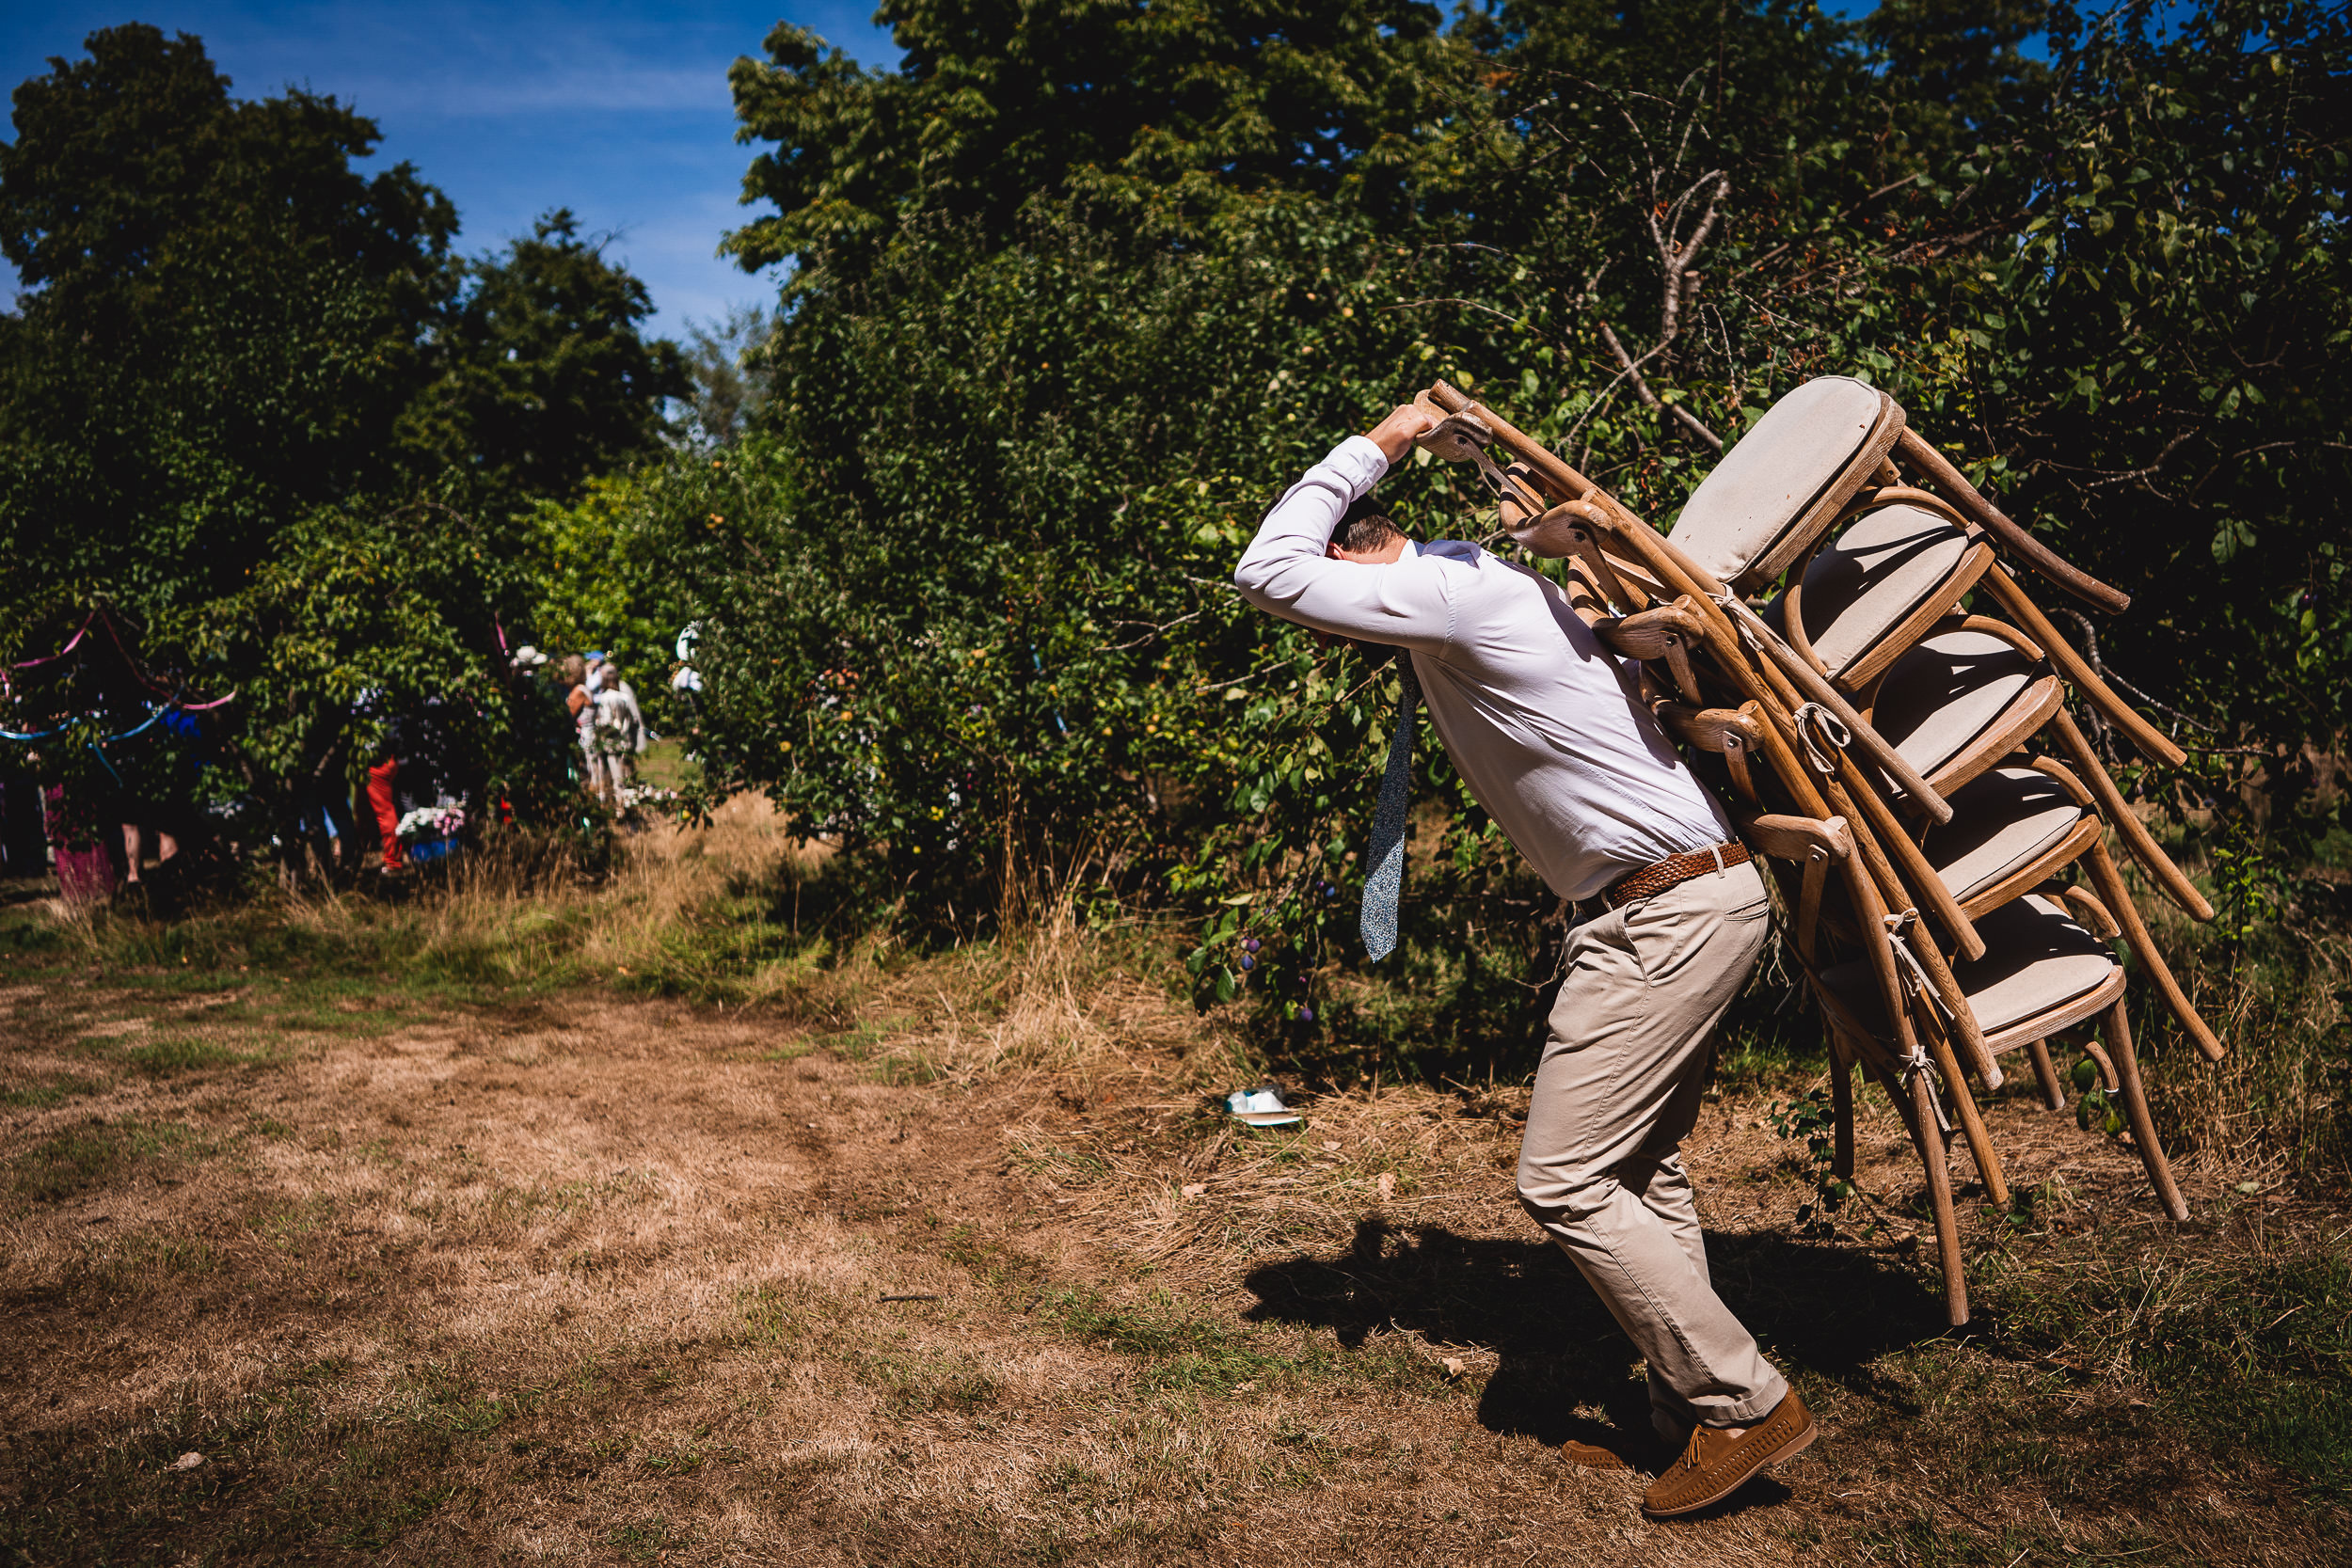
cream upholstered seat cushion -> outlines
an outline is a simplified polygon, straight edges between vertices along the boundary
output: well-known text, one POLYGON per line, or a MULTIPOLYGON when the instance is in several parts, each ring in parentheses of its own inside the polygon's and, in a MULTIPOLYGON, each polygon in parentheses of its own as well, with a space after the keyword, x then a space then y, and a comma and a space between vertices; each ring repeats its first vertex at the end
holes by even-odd
MULTIPOLYGON (((1816 554, 1803 577, 1804 629, 1818 657, 1833 677, 1852 664, 1957 573, 1968 547, 1966 531, 1942 515, 1915 505, 1899 503, 1868 510, 1816 554)), ((1775 607, 1785 615, 1785 599, 1775 607)))
MULTIPOLYGON (((2106 984, 2120 967, 2110 949, 2069 917, 2054 900, 2030 895, 1979 918, 1975 924, 1988 949, 1982 958, 1954 966, 1954 974, 1983 1033, 1990 1037, 2085 996, 2106 984)), ((1823 973, 1821 980, 1866 1027, 1883 1033, 1885 1018, 1868 963, 1856 961, 1838 965, 1823 973)))
POLYGON ((2062 841, 2083 819, 2084 810, 2050 775, 2027 767, 2004 767, 1982 775, 1948 797, 1954 814, 1950 822, 1929 828, 1922 845, 1926 858, 1955 899, 1963 903, 2022 869, 2062 841))
POLYGON ((1757 423, 1724 453, 1685 504, 1671 533, 1673 543, 1716 580, 1730 584, 1779 542, 1855 459, 1879 421, 1884 403, 1878 389, 1852 378, 1831 375, 1806 382, 1778 400, 1757 423))
POLYGON ((1986 1035, 1995 1034, 2099 989, 2119 967, 2111 949, 2073 920, 2057 901, 2034 894, 1994 911, 1974 923, 1988 948, 1984 958, 1956 966, 1953 974, 1986 1035))
POLYGON ((1925 639, 1896 659, 1881 681, 1871 717, 1872 726, 1901 758, 1923 776, 1931 776, 1993 727, 2032 686, 2040 672, 2038 664, 2003 639, 1979 631, 1954 630, 1925 639))

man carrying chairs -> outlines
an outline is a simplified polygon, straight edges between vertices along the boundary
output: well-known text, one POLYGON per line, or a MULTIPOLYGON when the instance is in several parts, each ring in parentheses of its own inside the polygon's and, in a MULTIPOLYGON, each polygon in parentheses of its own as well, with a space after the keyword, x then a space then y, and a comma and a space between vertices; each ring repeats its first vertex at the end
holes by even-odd
POLYGON ((2158 1206, 2174 1220, 2187 1212, 2145 1103, 2123 999, 2126 972, 2107 944, 2121 939, 2187 1038, 2210 1060, 2223 1049, 2156 952, 2106 840, 2110 832, 2153 884, 2195 919, 2213 911, 2131 811, 2064 705, 2070 689, 2152 762, 2177 766, 2182 751, 2113 692, 2027 594, 2011 566, 2111 614, 2130 600, 2072 566, 1990 503, 1878 388, 1835 375, 1804 384, 1781 399, 1717 463, 1663 536, 1533 438, 1442 382, 1423 397, 1448 419, 1427 444, 1441 456, 1476 463, 1499 496, 1502 526, 1534 556, 1561 558, 1602 644, 1643 663, 1645 695, 1665 731, 1695 755, 1719 757, 1745 839, 1778 868, 1790 940, 1831 1035, 1837 1175, 1852 1174, 1851 1071, 1858 1066, 1884 1089, 1920 1153, 1935 1219, 1951 1323, 1965 1323, 1969 1309, 1946 1148, 1954 1131, 1964 1139, 1991 1201, 2009 1202, 2002 1164, 1965 1079, 1999 1088, 2001 1052, 2026 1050, 2052 1109, 2064 1102, 2047 1041, 2063 1032, 2096 1027, 2081 1047, 2121 1105, 2158 1206), (1973 594, 2006 620, 1966 611, 1973 594))
MULTIPOLYGON (((1646 1492, 1645 1509, 1661 1517, 1705 1508, 1814 1439, 1812 1417, 1710 1286, 1702 1231, 1678 1146, 1696 1119, 1714 1025, 1743 985, 1769 933, 1766 889, 1724 814, 1678 755, 1619 664, 1557 583, 1464 541, 1415 544, 1363 501, 1390 467, 1440 426, 1426 405, 1407 405, 1337 448, 1274 505, 1234 573, 1241 594, 1266 611, 1322 631, 1405 650, 1406 706, 1385 784, 1365 920, 1375 958, 1393 943, 1404 779, 1417 691, 1465 783, 1556 894, 1592 911, 1574 931, 1532 1100, 1518 1179, 1522 1203, 1595 1289, 1648 1363, 1654 1427, 1680 1453, 1646 1492)), ((1624 1463, 1607 1450, 1571 1444, 1571 1460, 1615 1468, 1624 1463)))

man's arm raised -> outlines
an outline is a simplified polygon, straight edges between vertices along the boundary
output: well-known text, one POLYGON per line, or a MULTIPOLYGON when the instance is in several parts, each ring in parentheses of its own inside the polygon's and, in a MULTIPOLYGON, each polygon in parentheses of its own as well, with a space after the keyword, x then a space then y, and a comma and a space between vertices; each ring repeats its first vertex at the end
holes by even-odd
POLYGON ((1236 587, 1249 602, 1282 619, 1359 640, 1435 651, 1449 634, 1450 611, 1434 562, 1421 561, 1410 551, 1393 563, 1376 564, 1328 558, 1327 547, 1348 505, 1366 493, 1436 420, 1430 410, 1408 404, 1394 409, 1366 436, 1349 437, 1291 487, 1270 510, 1233 574, 1236 587))

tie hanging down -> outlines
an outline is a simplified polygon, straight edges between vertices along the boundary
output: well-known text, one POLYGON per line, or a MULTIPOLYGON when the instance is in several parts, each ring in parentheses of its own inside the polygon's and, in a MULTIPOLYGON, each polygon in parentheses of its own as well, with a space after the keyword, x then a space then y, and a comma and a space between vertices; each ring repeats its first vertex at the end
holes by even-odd
POLYGON ((1410 651, 1399 648, 1395 660, 1401 678, 1399 711, 1378 795, 1359 928, 1371 960, 1382 959, 1396 946, 1403 876, 1411 755, 1420 691, 1410 651))

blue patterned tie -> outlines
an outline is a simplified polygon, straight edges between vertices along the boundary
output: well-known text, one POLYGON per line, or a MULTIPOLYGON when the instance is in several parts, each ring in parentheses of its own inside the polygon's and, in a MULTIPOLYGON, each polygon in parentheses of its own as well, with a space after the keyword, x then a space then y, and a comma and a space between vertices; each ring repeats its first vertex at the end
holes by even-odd
POLYGON ((1370 960, 1384 958, 1397 944, 1402 885, 1406 860, 1405 845, 1411 752, 1421 692, 1410 651, 1399 648, 1395 658, 1401 676, 1400 709, 1378 795, 1359 926, 1370 960))

